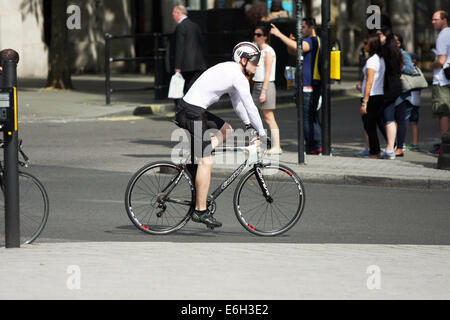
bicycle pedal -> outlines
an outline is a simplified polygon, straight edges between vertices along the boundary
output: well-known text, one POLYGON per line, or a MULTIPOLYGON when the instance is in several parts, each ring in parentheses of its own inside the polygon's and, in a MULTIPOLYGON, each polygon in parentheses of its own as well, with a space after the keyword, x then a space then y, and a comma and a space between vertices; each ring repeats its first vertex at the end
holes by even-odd
POLYGON ((216 228, 213 226, 208 226, 207 224, 207 228, 211 230, 214 230, 216 228))

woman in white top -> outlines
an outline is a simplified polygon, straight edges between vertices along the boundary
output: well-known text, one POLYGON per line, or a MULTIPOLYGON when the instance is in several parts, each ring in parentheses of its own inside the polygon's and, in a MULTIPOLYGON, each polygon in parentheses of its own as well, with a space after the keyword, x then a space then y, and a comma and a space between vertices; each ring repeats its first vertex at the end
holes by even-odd
POLYGON ((269 127, 272 137, 272 148, 268 152, 269 155, 275 155, 283 153, 281 152, 279 128, 275 119, 273 110, 276 108, 276 90, 275 83, 276 61, 276 54, 272 47, 268 44, 270 35, 270 30, 264 25, 260 25, 255 28, 254 35, 254 41, 261 51, 261 58, 257 69, 253 79, 254 85, 252 91, 252 96, 255 103, 263 112, 265 121, 269 127))
POLYGON ((364 74, 364 80, 361 88, 362 92, 362 103, 360 109, 365 130, 368 136, 369 144, 369 158, 381 158, 380 147, 377 132, 377 123, 382 115, 384 106, 384 82, 385 64, 384 60, 381 56, 381 43, 378 34, 370 34, 366 41, 363 49, 370 55, 363 70, 364 74))

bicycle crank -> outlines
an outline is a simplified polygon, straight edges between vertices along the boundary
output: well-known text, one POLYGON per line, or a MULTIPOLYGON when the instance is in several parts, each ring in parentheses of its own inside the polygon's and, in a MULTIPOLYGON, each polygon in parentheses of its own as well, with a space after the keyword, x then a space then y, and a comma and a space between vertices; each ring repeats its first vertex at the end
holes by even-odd
POLYGON ((215 212, 217 207, 215 201, 208 200, 208 202, 207 206, 209 211, 211 215, 214 215, 215 212))

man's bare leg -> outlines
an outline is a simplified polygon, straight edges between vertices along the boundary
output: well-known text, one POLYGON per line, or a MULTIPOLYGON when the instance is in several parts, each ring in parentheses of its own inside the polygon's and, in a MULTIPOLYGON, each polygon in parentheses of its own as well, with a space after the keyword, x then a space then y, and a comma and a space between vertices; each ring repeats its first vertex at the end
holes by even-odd
MULTIPOLYGON (((198 159, 198 165, 196 177, 196 210, 203 211, 207 209, 207 199, 209 191, 213 164, 213 156, 208 156, 206 157, 198 159)), ((212 149, 216 148, 222 144, 228 137, 232 131, 232 127, 227 123, 225 123, 218 133, 211 138, 211 143, 212 149)))
POLYGON ((212 149, 214 149, 223 144, 227 139, 232 132, 233 130, 230 124, 229 123, 225 123, 222 127, 211 139, 211 145, 212 149))
POLYGON ((196 205, 195 209, 198 211, 203 211, 207 209, 207 199, 209 191, 213 164, 213 156, 206 156, 208 157, 198 159, 198 166, 196 176, 196 205))

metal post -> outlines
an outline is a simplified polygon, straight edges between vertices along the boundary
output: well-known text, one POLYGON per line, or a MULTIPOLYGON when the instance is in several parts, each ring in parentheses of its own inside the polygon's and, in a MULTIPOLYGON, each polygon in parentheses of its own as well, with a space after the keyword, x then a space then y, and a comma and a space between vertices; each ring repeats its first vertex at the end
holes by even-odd
POLYGON ((446 170, 450 170, 450 128, 442 137, 441 145, 440 150, 440 154, 438 160, 437 168, 440 169, 446 170))
POLYGON ((106 105, 110 105, 111 101, 111 72, 110 68, 111 58, 111 52, 110 48, 112 35, 107 33, 106 35, 105 33, 105 80, 106 100, 106 105))
MULTIPOLYGON (((17 125, 16 127, 4 131, 4 176, 5 198, 5 248, 20 248, 20 221, 19 198, 18 156, 18 138, 17 125)), ((10 60, 3 62, 3 69, 2 82, 4 87, 17 87, 17 62, 10 60)), ((17 108, 17 104, 16 93, 15 95, 14 108, 17 108)), ((17 117, 17 109, 15 109, 15 117, 17 117)), ((17 124, 17 119, 15 119, 15 123, 17 124)))
POLYGON ((330 100, 331 93, 330 78, 330 0, 322 0, 322 70, 321 74, 322 108, 322 139, 323 155, 331 155, 331 114, 330 109, 331 105, 330 100))
POLYGON ((302 46, 303 42, 302 27, 303 18, 302 11, 302 0, 297 0, 296 4, 297 28, 297 67, 296 76, 297 90, 296 94, 297 114, 298 144, 298 163, 301 164, 305 162, 305 152, 304 135, 303 112, 304 108, 303 97, 303 53, 302 46))
POLYGON ((164 61, 161 53, 159 49, 159 45, 162 35, 156 32, 153 36, 153 52, 154 70, 155 78, 154 82, 155 94, 155 100, 161 100, 167 98, 167 91, 165 91, 164 80, 164 61))

